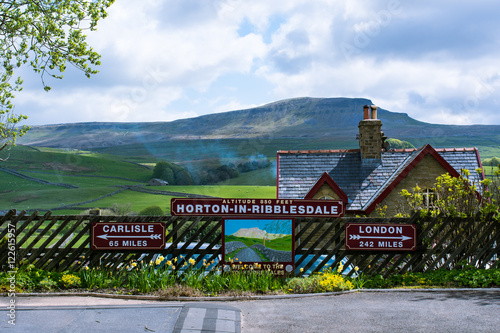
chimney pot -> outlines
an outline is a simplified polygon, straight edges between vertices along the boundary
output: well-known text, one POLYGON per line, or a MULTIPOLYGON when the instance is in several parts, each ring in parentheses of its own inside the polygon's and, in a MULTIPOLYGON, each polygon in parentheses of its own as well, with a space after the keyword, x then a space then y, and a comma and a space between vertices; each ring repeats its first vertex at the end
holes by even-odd
POLYGON ((377 111, 378 107, 374 105, 369 106, 371 107, 371 119, 377 119, 377 111))
POLYGON ((363 117, 364 121, 366 119, 370 119, 369 108, 368 104, 367 106, 366 104, 363 108, 364 113, 363 117))

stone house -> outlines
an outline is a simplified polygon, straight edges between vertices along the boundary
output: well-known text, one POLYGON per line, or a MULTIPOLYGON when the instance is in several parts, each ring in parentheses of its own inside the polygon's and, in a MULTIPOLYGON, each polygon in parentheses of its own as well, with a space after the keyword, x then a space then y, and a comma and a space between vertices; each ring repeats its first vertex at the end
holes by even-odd
POLYGON ((401 201, 400 191, 404 189, 410 190, 417 185, 425 190, 433 187, 437 177, 448 172, 452 177, 459 177, 461 169, 469 169, 471 182, 477 183, 485 178, 484 173, 477 174, 476 169, 483 169, 477 148, 452 148, 436 149, 428 144, 416 149, 391 149, 384 142, 386 138, 382 130, 382 121, 377 118, 377 106, 364 106, 364 118, 359 122, 359 149, 339 150, 278 150, 277 195, 278 199, 328 199, 343 200, 346 204, 346 214, 351 215, 375 215, 375 210, 378 205, 388 207, 387 211, 388 217, 396 214, 397 203, 401 201))
POLYGON ((166 186, 170 184, 166 181, 161 179, 155 178, 153 178, 148 182, 148 186, 166 186))

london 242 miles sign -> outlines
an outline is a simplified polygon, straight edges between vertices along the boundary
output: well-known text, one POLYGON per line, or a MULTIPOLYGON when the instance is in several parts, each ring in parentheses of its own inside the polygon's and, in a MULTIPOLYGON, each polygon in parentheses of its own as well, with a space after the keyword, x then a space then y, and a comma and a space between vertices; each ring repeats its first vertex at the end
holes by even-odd
POLYGON ((415 251, 417 247, 416 237, 417 235, 417 226, 413 224, 392 224, 354 223, 346 223, 345 228, 345 246, 346 250, 377 251, 415 251))

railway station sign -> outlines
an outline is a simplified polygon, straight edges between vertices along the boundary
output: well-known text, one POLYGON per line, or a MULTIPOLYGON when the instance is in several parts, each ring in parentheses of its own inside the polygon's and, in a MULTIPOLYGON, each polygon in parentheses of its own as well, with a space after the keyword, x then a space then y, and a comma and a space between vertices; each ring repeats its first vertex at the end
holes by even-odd
POLYGON ((344 213, 344 206, 342 201, 338 200, 315 200, 293 199, 247 199, 199 198, 195 199, 189 198, 172 198, 171 203, 171 214, 178 216, 211 216, 254 217, 267 217, 271 216, 290 217, 341 217, 344 213))
POLYGON ((93 250, 136 250, 165 249, 165 224, 160 222, 147 222, 130 223, 108 222, 93 222, 92 229, 91 245, 93 250))
POLYGON ((417 226, 414 224, 393 224, 371 223, 346 223, 345 228, 345 246, 346 250, 375 251, 415 251, 417 246, 416 240, 417 232, 417 226))

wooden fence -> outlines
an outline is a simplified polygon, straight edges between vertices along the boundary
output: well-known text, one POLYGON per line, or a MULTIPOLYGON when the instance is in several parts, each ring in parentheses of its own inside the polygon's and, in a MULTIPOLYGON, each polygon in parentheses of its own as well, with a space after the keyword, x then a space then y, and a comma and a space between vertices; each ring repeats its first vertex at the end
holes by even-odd
MULTIPOLYGON (((8 270, 13 251, 17 265, 21 262, 34 264, 38 268, 61 271, 75 271, 87 266, 114 269, 138 259, 148 262, 160 254, 167 258, 183 256, 183 262, 193 258, 198 263, 204 259, 208 261, 221 259, 222 225, 223 219, 219 217, 134 216, 94 216, 90 215, 60 216, 52 215, 50 211, 43 215, 36 213, 29 215, 23 211, 18 214, 13 210, 0 217, 0 239, 3 243, 0 247, 0 266, 2 270, 8 270), (164 250, 144 251, 95 251, 90 248, 90 230, 92 222, 165 222, 167 233, 167 245, 164 250), (8 233, 15 230, 15 251, 8 249, 8 233)), ((342 262, 348 276, 355 273, 348 268, 356 266, 366 274, 381 274, 385 276, 395 273, 432 270, 440 268, 451 269, 460 268, 466 264, 481 268, 500 268, 499 260, 500 248, 500 223, 493 220, 438 218, 420 218, 419 213, 409 218, 388 219, 376 218, 295 218, 295 254, 296 276, 324 269, 325 265, 336 267, 342 262), (344 225, 349 222, 364 223, 415 223, 418 227, 417 241, 418 247, 416 251, 401 253, 346 251, 344 225)))

